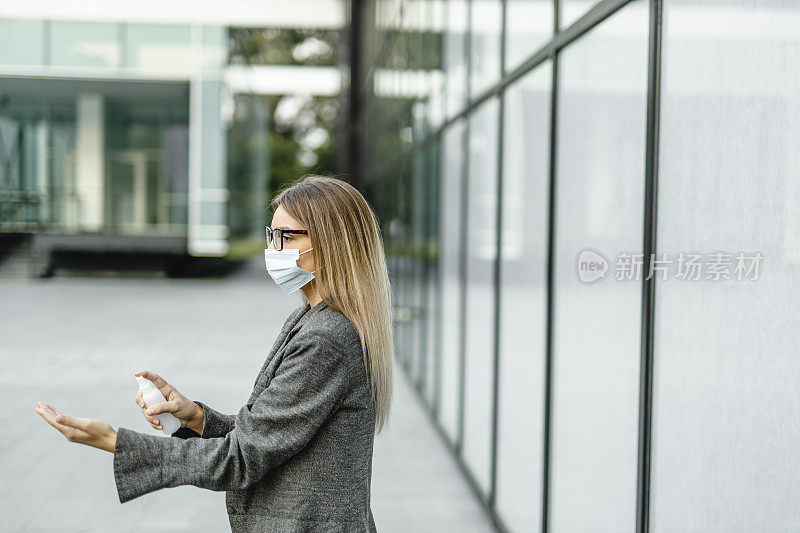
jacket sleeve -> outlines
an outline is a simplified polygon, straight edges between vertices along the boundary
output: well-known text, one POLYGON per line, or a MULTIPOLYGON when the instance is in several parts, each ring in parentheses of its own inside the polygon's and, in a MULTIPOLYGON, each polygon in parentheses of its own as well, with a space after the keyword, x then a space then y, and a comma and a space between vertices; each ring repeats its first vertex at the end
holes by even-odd
POLYGON ((235 424, 235 415, 224 414, 217 411, 200 401, 193 401, 203 409, 204 419, 202 434, 199 434, 190 428, 182 427, 175 431, 171 436, 185 439, 198 437, 207 438, 223 437, 233 429, 235 424))
POLYGON ((320 428, 337 410, 349 389, 349 357, 332 336, 309 333, 297 335, 290 344, 271 381, 250 407, 243 406, 236 416, 231 430, 221 437, 175 439, 144 434, 122 427, 118 428, 113 461, 114 476, 120 504, 159 489, 187 485, 218 491, 246 489, 261 480, 268 471, 280 465, 303 448, 320 428))

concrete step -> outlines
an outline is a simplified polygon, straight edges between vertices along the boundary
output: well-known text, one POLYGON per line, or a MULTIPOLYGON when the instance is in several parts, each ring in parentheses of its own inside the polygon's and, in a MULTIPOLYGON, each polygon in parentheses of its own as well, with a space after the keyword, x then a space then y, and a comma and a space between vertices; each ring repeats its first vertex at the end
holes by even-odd
POLYGON ((0 253, 0 278, 6 279, 13 278, 29 278, 31 259, 31 247, 32 239, 26 238, 20 238, 14 242, 10 242, 0 253))

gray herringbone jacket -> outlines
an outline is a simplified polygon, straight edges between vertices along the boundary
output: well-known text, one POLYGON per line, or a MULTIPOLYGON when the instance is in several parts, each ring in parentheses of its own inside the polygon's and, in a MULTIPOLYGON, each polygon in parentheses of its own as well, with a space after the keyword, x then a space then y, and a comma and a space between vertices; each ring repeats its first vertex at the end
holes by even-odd
POLYGON ((170 438, 144 434, 120 426, 112 465, 120 503, 163 488, 190 485, 226 493, 227 509, 232 532, 376 532, 370 505, 370 494, 375 415, 356 327, 341 313, 322 302, 314 306, 302 305, 288 317, 257 378, 249 400, 236 415, 223 414, 198 401, 205 415, 202 435, 183 427, 170 438))

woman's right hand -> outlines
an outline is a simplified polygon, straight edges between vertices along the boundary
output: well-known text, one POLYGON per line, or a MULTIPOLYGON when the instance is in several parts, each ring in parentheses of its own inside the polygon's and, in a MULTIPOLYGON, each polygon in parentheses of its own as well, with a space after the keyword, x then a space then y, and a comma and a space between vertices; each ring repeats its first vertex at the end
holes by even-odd
POLYGON ((154 429, 163 429, 157 415, 166 412, 170 413, 180 420, 181 426, 189 428, 202 435, 204 419, 203 410, 199 405, 185 397, 176 389, 155 373, 147 371, 142 371, 135 374, 135 376, 141 376, 149 380, 159 389, 166 399, 166 403, 158 403, 146 408, 141 391, 137 391, 135 402, 141 407, 144 416, 154 429))

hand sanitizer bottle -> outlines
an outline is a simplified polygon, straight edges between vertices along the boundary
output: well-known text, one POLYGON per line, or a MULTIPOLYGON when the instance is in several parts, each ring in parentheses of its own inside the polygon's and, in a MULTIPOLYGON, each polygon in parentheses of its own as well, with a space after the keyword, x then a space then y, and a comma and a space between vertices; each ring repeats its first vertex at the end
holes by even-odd
MULTIPOLYGON (((167 401, 163 394, 152 382, 141 376, 136 376, 137 382, 147 409, 153 405, 167 401)), ((157 417, 162 427, 162 431, 168 436, 170 436, 181 427, 180 420, 170 413, 164 412, 153 416, 157 417)))

